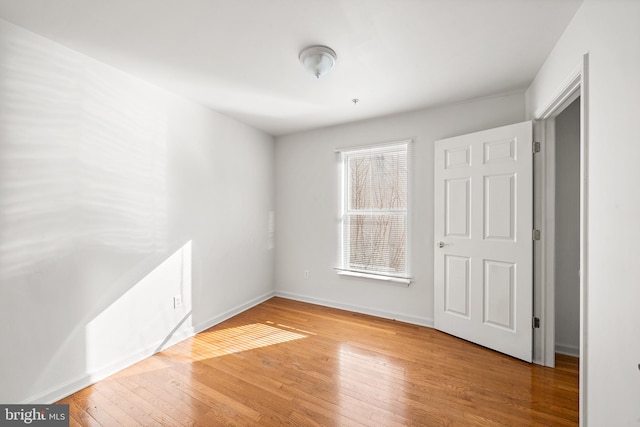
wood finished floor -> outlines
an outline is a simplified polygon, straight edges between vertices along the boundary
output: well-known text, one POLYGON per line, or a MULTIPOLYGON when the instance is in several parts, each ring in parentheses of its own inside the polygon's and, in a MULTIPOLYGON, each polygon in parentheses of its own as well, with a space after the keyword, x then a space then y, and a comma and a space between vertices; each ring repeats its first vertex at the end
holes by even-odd
POLYGON ((274 298, 58 402, 70 404, 71 426, 127 426, 131 425, 198 426, 432 426, 447 425, 568 426, 578 424, 578 359, 558 355, 556 370, 528 364, 427 328, 279 298, 274 298))

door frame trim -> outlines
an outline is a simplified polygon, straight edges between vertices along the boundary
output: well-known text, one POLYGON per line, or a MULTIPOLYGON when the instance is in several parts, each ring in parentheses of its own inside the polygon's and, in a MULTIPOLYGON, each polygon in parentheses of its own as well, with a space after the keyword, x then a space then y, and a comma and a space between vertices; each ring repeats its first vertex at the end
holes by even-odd
POLYGON ((579 408, 580 426, 586 426, 586 408, 588 348, 588 163, 588 147, 589 135, 588 130, 589 104, 588 75, 589 56, 587 52, 582 57, 580 62, 561 85, 544 107, 535 112, 533 118, 539 122, 534 127, 534 139, 544 143, 545 152, 539 159, 540 178, 534 181, 541 191, 533 193, 542 196, 533 203, 540 207, 538 217, 534 219, 544 231, 544 239, 537 252, 539 256, 534 263, 534 290, 540 291, 540 309, 533 311, 543 316, 543 326, 538 344, 542 352, 533 351, 541 358, 535 362, 551 367, 555 366, 555 284, 553 279, 555 274, 553 239, 555 232, 554 212, 555 208, 555 155, 552 149, 555 145, 555 123, 554 118, 579 96, 581 109, 580 114, 580 320, 579 377, 579 408))

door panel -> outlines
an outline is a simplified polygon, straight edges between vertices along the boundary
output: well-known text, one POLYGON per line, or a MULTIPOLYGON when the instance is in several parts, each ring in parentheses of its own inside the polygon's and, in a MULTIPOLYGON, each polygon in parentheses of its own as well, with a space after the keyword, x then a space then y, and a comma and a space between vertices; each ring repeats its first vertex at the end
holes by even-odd
POLYGON ((470 215, 470 181, 467 177, 463 179, 447 180, 445 184, 446 185, 445 194, 446 203, 445 222, 446 235, 450 237, 469 238, 469 233, 471 220, 470 215))
POLYGON ((514 240, 515 208, 515 174, 484 176, 484 236, 485 239, 501 240, 514 240))
POLYGON ((465 257, 453 256, 445 256, 445 283, 446 295, 445 310, 449 313, 458 315, 469 318, 469 259, 465 257))
POLYGON ((514 278, 515 264, 503 262, 484 260, 484 323, 488 325, 503 328, 514 331, 513 314, 515 310, 514 278))
POLYGON ((532 123, 526 122, 435 142, 435 174, 434 232, 436 241, 434 275, 435 314, 434 323, 436 328, 462 338, 530 362, 532 357, 532 242, 531 238, 533 201, 532 160, 532 123))

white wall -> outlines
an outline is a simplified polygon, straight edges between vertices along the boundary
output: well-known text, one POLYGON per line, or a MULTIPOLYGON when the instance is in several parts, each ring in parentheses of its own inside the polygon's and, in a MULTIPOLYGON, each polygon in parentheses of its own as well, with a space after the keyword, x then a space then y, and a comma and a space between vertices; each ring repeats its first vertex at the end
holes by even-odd
POLYGON ((50 402, 192 333, 215 323, 273 294, 274 251, 269 244, 269 213, 275 209, 274 140, 270 136, 163 91, 13 25, 0 20, 0 343, 0 403, 50 402), (174 295, 181 295, 184 304, 173 310, 174 295))
POLYGON ((555 118, 555 224, 555 346, 557 352, 578 356, 580 340, 580 282, 579 278, 580 260, 579 253, 580 241, 580 101, 579 98, 555 118))
POLYGON ((583 272, 587 281, 587 306, 585 378, 586 382, 585 405, 588 425, 638 425, 640 421, 640 371, 638 367, 640 360, 640 313, 638 309, 640 266, 640 226, 640 194, 637 190, 640 174, 637 160, 640 156, 637 125, 640 109, 640 2, 631 0, 585 0, 527 92, 527 109, 532 114, 543 109, 585 54, 589 53, 587 114, 588 118, 588 218, 587 233, 588 243, 587 264, 583 272))
POLYGON ((426 325, 433 324, 433 142, 439 139, 522 121, 525 117, 523 93, 424 110, 276 138, 276 209, 277 227, 276 290, 280 295, 426 325), (338 184, 338 165, 334 149, 396 140, 413 139, 413 174, 411 250, 410 259, 413 281, 409 287, 372 280, 339 276, 335 272, 337 256, 338 184), (310 279, 304 279, 304 270, 310 270, 310 279))

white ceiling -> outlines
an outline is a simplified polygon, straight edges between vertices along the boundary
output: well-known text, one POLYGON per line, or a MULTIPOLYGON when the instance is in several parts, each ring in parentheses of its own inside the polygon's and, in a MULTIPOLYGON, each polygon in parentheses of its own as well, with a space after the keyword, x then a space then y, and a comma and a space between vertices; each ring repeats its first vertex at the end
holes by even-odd
POLYGON ((0 0, 0 17, 92 57, 198 102, 274 135, 279 135, 394 113, 526 89, 583 0, 0 0), (306 73, 298 61, 298 52, 313 43, 327 45, 338 53, 337 67, 319 80, 306 73), (355 105, 350 101, 354 98, 361 100, 355 105))

